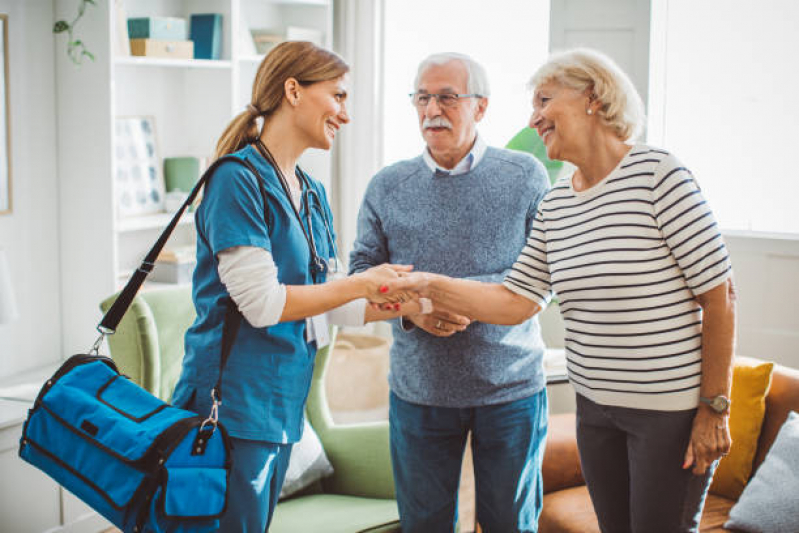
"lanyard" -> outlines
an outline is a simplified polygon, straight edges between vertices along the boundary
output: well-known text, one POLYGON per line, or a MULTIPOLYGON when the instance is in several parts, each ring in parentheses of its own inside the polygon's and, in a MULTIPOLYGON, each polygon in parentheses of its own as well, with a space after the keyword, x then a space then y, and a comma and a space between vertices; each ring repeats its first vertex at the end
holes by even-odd
POLYGON ((326 264, 318 255, 313 235, 312 226, 312 218, 306 192, 310 190, 310 185, 304 174, 299 168, 295 168, 295 173, 304 189, 303 194, 305 198, 305 203, 307 223, 307 231, 303 222, 298 209, 292 200, 289 186, 287 180, 275 160, 272 154, 260 139, 256 139, 255 146, 259 152, 275 170, 288 201, 291 206, 308 245, 311 258, 311 262, 310 266, 313 282, 316 283, 317 279, 317 275, 327 271, 326 264))

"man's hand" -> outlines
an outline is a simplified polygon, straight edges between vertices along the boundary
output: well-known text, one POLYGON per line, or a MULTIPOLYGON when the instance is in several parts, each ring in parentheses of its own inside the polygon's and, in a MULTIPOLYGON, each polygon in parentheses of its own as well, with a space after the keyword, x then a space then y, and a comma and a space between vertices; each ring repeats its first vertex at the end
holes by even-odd
POLYGON ((471 322, 469 318, 435 306, 431 314, 421 314, 409 315, 405 318, 412 321, 416 326, 430 334, 440 337, 448 337, 467 328, 471 322))

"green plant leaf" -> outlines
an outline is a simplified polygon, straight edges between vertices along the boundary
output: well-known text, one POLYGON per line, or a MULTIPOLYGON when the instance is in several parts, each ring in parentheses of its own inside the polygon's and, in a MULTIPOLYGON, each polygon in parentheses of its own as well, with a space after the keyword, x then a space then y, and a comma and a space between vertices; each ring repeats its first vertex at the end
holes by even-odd
POLYGON ((68 30, 69 29, 69 25, 66 21, 62 20, 55 22, 53 29, 53 33, 57 33, 55 34, 61 33, 68 30))

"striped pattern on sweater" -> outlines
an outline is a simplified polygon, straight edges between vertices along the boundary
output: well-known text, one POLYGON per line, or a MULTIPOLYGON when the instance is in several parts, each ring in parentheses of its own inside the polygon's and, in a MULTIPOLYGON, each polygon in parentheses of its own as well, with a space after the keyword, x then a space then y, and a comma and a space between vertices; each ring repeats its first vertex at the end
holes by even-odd
POLYGON ((672 154, 644 145, 635 145, 607 177, 586 191, 574 192, 570 177, 560 180, 542 201, 525 247, 504 282, 505 286, 545 307, 553 291, 557 295, 566 327, 565 342, 569 377, 577 392, 600 404, 659 410, 693 409, 698 403, 701 368, 702 313, 695 297, 725 281, 731 274, 731 263, 716 221, 693 176, 672 154))

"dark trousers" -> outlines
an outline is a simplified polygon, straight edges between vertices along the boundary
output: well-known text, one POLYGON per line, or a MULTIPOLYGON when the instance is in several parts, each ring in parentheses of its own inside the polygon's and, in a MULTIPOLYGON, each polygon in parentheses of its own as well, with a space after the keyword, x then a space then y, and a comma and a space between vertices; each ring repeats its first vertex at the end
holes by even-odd
POLYGON ((577 394, 577 438, 583 472, 602 533, 676 533, 697 531, 706 494, 712 479, 715 464, 703 475, 697 476, 682 468, 696 410, 678 411, 658 411, 599 405, 577 394))
POLYGON ((543 390, 530 397, 502 404, 465 408, 451 408, 419 405, 404 401, 392 393, 390 397, 390 441, 398 506, 403 533, 453 533, 457 517, 457 496, 463 455, 468 432, 472 430, 472 448, 475 473, 477 518, 485 533, 533 533, 537 531, 537 524, 543 501, 541 470, 547 427, 547 393, 543 390))

